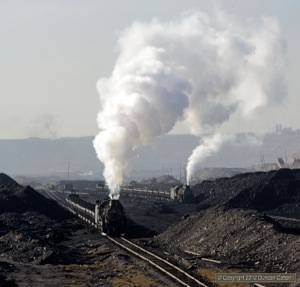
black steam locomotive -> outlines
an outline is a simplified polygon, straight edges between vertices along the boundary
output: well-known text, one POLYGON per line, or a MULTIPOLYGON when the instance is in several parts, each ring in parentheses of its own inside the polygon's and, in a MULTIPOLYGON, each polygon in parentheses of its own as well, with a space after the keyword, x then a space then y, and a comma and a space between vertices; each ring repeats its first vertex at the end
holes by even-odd
POLYGON ((119 200, 111 199, 106 199, 102 201, 97 201, 95 205, 91 203, 85 201, 75 194, 70 194, 68 198, 66 199, 68 208, 71 212, 86 222, 90 225, 98 229, 103 233, 113 236, 120 236, 124 234, 126 229, 126 218, 124 209, 122 205, 119 200))

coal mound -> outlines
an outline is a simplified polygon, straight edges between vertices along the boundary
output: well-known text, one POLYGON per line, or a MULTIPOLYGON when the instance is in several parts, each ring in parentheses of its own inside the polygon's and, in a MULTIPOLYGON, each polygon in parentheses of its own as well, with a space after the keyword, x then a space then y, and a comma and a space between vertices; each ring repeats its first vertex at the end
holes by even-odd
POLYGON ((209 258, 222 261, 224 266, 231 268, 234 266, 240 268, 246 264, 247 270, 257 270, 265 272, 271 272, 294 271, 299 270, 300 266, 299 253, 300 255, 299 235, 287 234, 280 228, 277 223, 258 211, 236 208, 230 208, 223 206, 217 206, 185 217, 166 231, 157 236, 154 240, 156 245, 166 249, 168 253, 175 253, 182 252, 182 256, 186 256, 187 252, 192 252, 200 257, 209 258))
POLYGON ((10 212, 22 213, 27 212, 37 212, 41 214, 45 215, 51 218, 59 220, 66 219, 70 217, 69 213, 63 209, 54 201, 46 198, 29 186, 24 187, 20 185, 9 184, 0 185, 0 214, 10 212))
POLYGON ((6 184, 11 185, 20 185, 17 182, 7 175, 3 173, 0 173, 0 185, 6 184))
POLYGON ((275 209, 285 205, 295 205, 300 204, 300 170, 280 169, 280 170, 267 173, 264 179, 253 183, 251 186, 247 187, 242 190, 234 197, 227 202, 228 206, 235 207, 239 207, 250 208, 262 211, 274 210, 275 209))
MULTIPOLYGON (((2 254, 2 259, 11 262, 36 264, 62 264, 68 262, 74 262, 74 256, 63 248, 59 243, 67 240, 71 232, 78 229, 77 223, 73 221, 72 216, 54 201, 46 198, 29 186, 22 186, 11 180, 9 176, 1 174, 0 197, 0 254, 2 254)), ((3 286, 9 286, 14 283, 5 280, 9 265, 3 263, 0 267, 0 287, 2 279, 3 286)))
POLYGON ((241 208, 249 208, 261 211, 268 211, 278 209, 284 211, 284 209, 292 213, 300 213, 300 169, 282 169, 266 172, 247 173, 236 175, 230 178, 221 178, 210 181, 205 181, 193 187, 193 191, 195 195, 195 199, 199 206, 199 210, 218 205, 225 204, 230 207, 241 208))

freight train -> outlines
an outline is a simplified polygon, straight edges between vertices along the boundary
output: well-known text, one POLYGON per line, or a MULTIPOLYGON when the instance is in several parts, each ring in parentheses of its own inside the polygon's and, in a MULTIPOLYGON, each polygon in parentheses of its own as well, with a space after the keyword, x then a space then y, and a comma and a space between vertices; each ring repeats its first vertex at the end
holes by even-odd
POLYGON ((87 223, 92 226, 100 230, 103 234, 107 234, 111 236, 120 236, 125 234, 126 228, 126 218, 124 209, 122 205, 119 201, 114 199, 106 199, 102 201, 97 201, 95 205, 86 201, 82 199, 76 194, 70 194, 66 200, 68 209, 74 214, 87 223))
MULTIPOLYGON (((189 185, 178 185, 174 187, 167 191, 161 190, 153 190, 146 187, 142 188, 137 188, 129 185, 127 186, 123 186, 121 190, 121 194, 130 195, 128 196, 145 197, 149 197, 156 198, 162 200, 171 200, 177 202, 190 202, 193 200, 194 196, 192 191, 189 185)), ((107 188, 104 186, 98 186, 97 184, 96 189, 97 191, 105 193, 107 192, 107 188)))

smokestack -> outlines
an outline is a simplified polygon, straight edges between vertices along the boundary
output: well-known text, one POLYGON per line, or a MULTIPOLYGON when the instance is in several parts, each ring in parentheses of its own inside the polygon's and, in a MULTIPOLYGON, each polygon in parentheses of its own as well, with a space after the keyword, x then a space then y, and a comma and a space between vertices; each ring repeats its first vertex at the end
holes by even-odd
MULTIPOLYGON (((211 17, 198 11, 183 14, 176 20, 164 23, 156 19, 149 23, 135 22, 122 33, 118 41, 120 53, 110 78, 101 78, 97 84, 101 106, 97 120, 100 131, 93 142, 98 157, 105 165, 104 176, 113 197, 118 197, 124 174, 130 167, 131 160, 135 157, 137 146, 149 144, 154 138, 169 133, 180 120, 187 122, 192 134, 198 135, 207 129, 212 131, 230 118, 237 110, 240 116, 252 116, 253 112, 268 105, 281 103, 285 92, 283 77, 284 55, 284 47, 277 19, 273 17, 265 17, 253 24, 244 25, 236 23, 224 14, 220 17, 211 17)), ((192 164, 198 162, 192 156, 204 152, 203 158, 217 151, 222 141, 217 135, 211 142, 207 140, 205 146, 193 152, 188 164, 187 177, 191 178, 192 164)))

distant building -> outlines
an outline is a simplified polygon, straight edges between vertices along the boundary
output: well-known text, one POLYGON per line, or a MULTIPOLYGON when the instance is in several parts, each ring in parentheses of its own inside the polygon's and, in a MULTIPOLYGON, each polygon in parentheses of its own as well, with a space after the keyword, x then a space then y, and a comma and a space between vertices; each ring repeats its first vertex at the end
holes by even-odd
POLYGON ((282 126, 281 124, 276 124, 276 131, 275 131, 277 135, 281 135, 282 133, 282 129, 283 131, 282 126))
POLYGON ((73 184, 64 184, 63 186, 63 190, 66 191, 72 191, 73 189, 73 184))
POLYGON ((300 159, 298 158, 294 158, 294 160, 292 164, 292 167, 295 168, 300 168, 300 159))
POLYGON ((278 135, 284 135, 291 134, 293 131, 291 127, 284 127, 283 129, 282 124, 276 124, 276 129, 275 133, 278 135))

